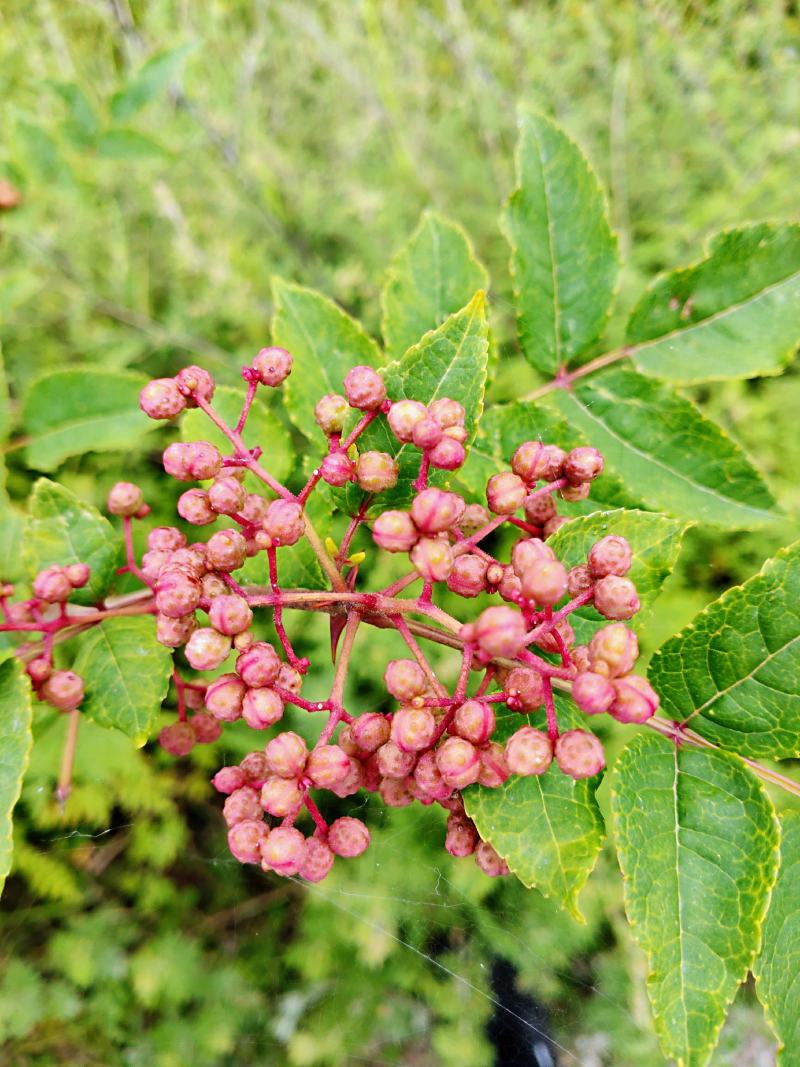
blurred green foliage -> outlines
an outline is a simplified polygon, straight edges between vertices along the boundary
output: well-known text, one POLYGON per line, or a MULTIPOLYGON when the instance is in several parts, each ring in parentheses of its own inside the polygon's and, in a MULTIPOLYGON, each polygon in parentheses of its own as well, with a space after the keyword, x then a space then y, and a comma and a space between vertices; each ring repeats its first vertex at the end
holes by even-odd
MULTIPOLYGON (((797 209, 800 24, 795 4, 755 0, 521 3, 407 0, 166 2, 7 0, 0 12, 0 174, 22 193, 21 207, 0 215, 0 331, 15 416, 40 372, 80 363, 146 374, 173 373, 191 357, 233 384, 242 362, 267 340, 274 273, 321 289, 377 332, 379 291, 386 262, 430 206, 464 224, 490 271, 496 399, 512 398, 533 384, 533 371, 515 356, 506 248, 497 225, 498 206, 512 185, 515 104, 530 102, 553 114, 585 148, 608 188, 625 264, 611 336, 616 339, 633 298, 657 270, 697 258, 705 234, 750 219, 791 217, 797 209)), ((522 984, 547 1003, 557 1041, 585 1064, 660 1065, 643 990, 644 963, 625 932, 618 872, 606 856, 581 901, 588 921, 582 928, 515 882, 492 883, 443 852, 441 820, 435 811, 370 812, 376 845, 358 863, 344 864, 319 888, 279 882, 231 861, 208 778, 239 742, 237 730, 179 765, 155 751, 135 751, 123 736, 83 724, 74 792, 61 813, 51 800, 65 723, 39 711, 33 763, 23 793, 15 876, 8 882, 0 923, 0 1051, 7 1064, 213 1065, 237 1056, 240 1063, 491 1065, 483 1025, 492 1008, 487 968, 494 953, 514 961, 522 984)), ((752 574, 797 525, 800 377, 792 371, 781 379, 706 387, 693 394, 755 456, 789 517, 784 525, 756 534, 692 533, 644 637, 647 652, 722 589, 752 574)), ((174 506, 145 440, 141 452, 65 457, 57 479, 98 505, 120 470, 143 485, 157 521, 168 521, 174 506)), ((713 1063, 772 1063, 771 1040, 748 990, 743 991, 713 1063)), ((362 709, 377 699, 375 664, 391 653, 392 635, 376 634, 351 681, 351 701, 362 709)), ((33 476, 17 446, 7 453, 10 497, 25 498, 33 476)), ((313 621, 297 643, 325 663, 327 633, 313 621)))

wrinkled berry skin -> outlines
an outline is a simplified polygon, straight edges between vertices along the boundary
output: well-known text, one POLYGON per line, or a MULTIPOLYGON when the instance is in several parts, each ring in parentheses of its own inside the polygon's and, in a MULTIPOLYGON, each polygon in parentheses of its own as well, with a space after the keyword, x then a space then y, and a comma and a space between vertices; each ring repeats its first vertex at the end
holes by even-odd
POLYGON ((572 686, 572 697, 576 704, 584 713, 592 715, 601 714, 608 711, 615 698, 615 691, 608 679, 599 674, 590 671, 578 675, 572 686))
POLYGON ((346 753, 337 745, 328 745, 312 750, 306 765, 306 773, 317 788, 331 788, 339 784, 346 778, 350 771, 350 760, 346 753))
POLYGON ((449 544, 443 540, 425 537, 420 539, 410 552, 410 561, 424 580, 436 582, 445 581, 451 573, 454 563, 453 553, 449 544))
POLYGON ((476 597, 486 590, 487 563, 481 556, 470 553, 465 553, 454 559, 452 570, 447 578, 447 586, 453 592, 465 598, 471 598, 476 597))
POLYGON ((449 737, 437 750, 436 760, 438 768, 446 784, 455 789, 462 789, 478 780, 481 767, 479 752, 469 741, 459 737, 449 737))
POLYGON ((422 669, 414 660, 392 660, 387 664, 384 675, 384 681, 389 693, 401 702, 407 702, 424 693, 427 685, 425 674, 422 669))
POLYGON ((544 682, 541 674, 529 667, 515 667, 509 673, 503 686, 507 699, 507 704, 513 710, 521 712, 528 712, 539 708, 544 702, 544 682))
POLYGON ((487 742, 494 732, 496 722, 495 715, 490 705, 478 699, 470 699, 456 709, 451 730, 452 732, 476 745, 481 745, 487 742))
POLYGON ((334 452, 325 456, 320 466, 321 478, 329 485, 336 487, 343 487, 355 478, 356 466, 344 452, 334 452))
POLYGON ((590 447, 579 447, 574 449, 567 455, 563 465, 563 474, 573 486, 591 481, 602 472, 604 464, 603 457, 597 449, 590 447))
POLYGON ((509 874, 509 869, 505 862, 498 854, 494 848, 486 841, 480 841, 476 847, 474 855, 478 866, 488 877, 499 877, 509 874))
POLYGON ((369 830, 364 823, 355 818, 345 816, 334 821, 329 828, 328 835, 328 843, 332 851, 337 855, 347 858, 352 858, 361 855, 368 847, 370 840, 369 830))
POLYGON ((187 522, 193 525, 207 525, 216 521, 219 515, 211 505, 209 494, 205 490, 194 488, 183 493, 179 499, 177 505, 178 514, 187 522))
POLYGON ((417 752, 428 748, 432 742, 436 731, 436 721, 431 711, 427 708, 402 707, 394 715, 391 726, 391 738, 403 752, 417 752))
POLYGON ((164 420, 173 418, 180 414, 186 406, 186 399, 181 393, 175 380, 171 378, 163 378, 150 381, 142 390, 139 397, 139 404, 141 409, 148 417, 159 420, 164 420))
POLYGON ((378 493, 396 486, 399 474, 399 469, 395 460, 387 453, 375 451, 368 451, 359 455, 356 465, 356 477, 359 487, 366 492, 378 493))
POLYGON ((246 686, 253 687, 270 686, 277 680, 281 666, 280 660, 273 646, 265 642, 258 642, 239 656, 236 663, 236 671, 246 686))
POLYGON ((456 470, 462 466, 466 457, 466 452, 463 444, 452 437, 445 435, 436 445, 427 452, 428 458, 431 466, 438 469, 451 471, 456 470))
POLYGON ((400 400, 392 404, 387 416, 387 420, 392 431, 399 441, 405 443, 412 443, 415 425, 428 417, 428 411, 424 404, 413 400, 400 400))
POLYGON ((214 670, 222 664, 229 654, 231 649, 231 639, 210 627, 203 627, 195 630, 188 639, 185 648, 185 654, 188 661, 195 670, 202 671, 214 670))
POLYGON ((222 463, 222 457, 217 448, 209 442, 200 441, 189 443, 175 442, 167 447, 163 454, 163 464, 166 472, 179 481, 201 481, 214 478, 219 473, 222 463))
POLYGON ((456 525, 463 514, 466 506, 463 498, 454 493, 434 488, 428 488, 416 495, 411 507, 411 518, 422 534, 429 536, 446 531, 456 525))
POLYGON ((407 552, 411 550, 419 538, 419 532, 409 513, 397 510, 390 510, 384 512, 377 517, 373 525, 372 533, 376 544, 387 552, 407 552))
POLYGON ((301 776, 304 770, 308 756, 307 746, 303 738, 291 731, 286 731, 273 738, 266 746, 265 752, 269 766, 273 773, 283 778, 297 778, 301 776))
POLYGON ((613 620, 625 620, 630 618, 639 611, 640 603, 635 586, 628 578, 611 575, 598 580, 594 586, 594 605, 597 611, 606 618, 613 620))
POLYGON ((637 635, 620 621, 601 628, 596 632, 590 641, 587 651, 592 670, 605 676, 615 677, 627 674, 632 670, 639 653, 637 635))
POLYGON ((329 873, 333 865, 335 857, 333 851, 321 838, 312 837, 305 840, 303 853, 298 864, 298 875, 306 881, 313 883, 317 883, 323 880, 329 873))
POLYGON ((608 713, 620 723, 644 723, 657 711, 659 704, 659 698, 646 679, 635 674, 623 678, 613 679, 611 683, 614 691, 614 698, 608 713))
POLYGON ((228 832, 228 846, 235 859, 244 864, 259 864, 261 860, 260 844, 267 835, 268 829, 262 820, 247 819, 233 825, 228 832))
POLYGON ((73 587, 66 572, 63 568, 54 565, 38 573, 34 579, 32 588, 35 596, 39 599, 48 603, 63 603, 70 597, 73 587))
POLYGON ((141 487, 129 482, 118 482, 110 490, 107 499, 107 508, 110 513, 122 517, 132 517, 142 508, 144 501, 141 487))
POLYGON ((217 596, 213 601, 209 610, 209 619, 213 627, 221 633, 232 637, 248 629, 253 619, 253 613, 246 600, 239 595, 231 594, 217 596))
POLYGON ((268 687, 250 688, 244 696, 242 707, 242 717, 251 728, 258 730, 266 729, 278 722, 282 717, 284 710, 284 704, 279 695, 272 689, 268 687))
POLYGON ((605 756, 601 742, 594 734, 578 729, 564 732, 555 743, 555 758, 562 772, 575 779, 592 777, 605 767, 605 756))
POLYGON ((520 612, 512 608, 498 605, 490 607, 482 612, 475 624, 475 638, 482 652, 491 657, 515 657, 523 646, 526 632, 524 618, 520 612))
POLYGON ((301 506, 291 501, 281 500, 273 500, 268 507, 263 522, 264 529, 274 543, 282 545, 293 545, 299 541, 305 531, 305 522, 301 506))
POLYGON ((382 406, 387 397, 386 389, 383 379, 379 373, 369 366, 358 366, 351 369, 347 374, 344 381, 345 395, 350 406, 366 412, 376 410, 382 406))
POLYGON ((589 551, 587 562, 589 572, 593 578, 602 578, 612 574, 621 577, 627 574, 632 562, 632 551, 629 543, 624 537, 609 535, 596 542, 589 551))
POLYGON ((189 722, 176 722, 162 729, 159 735, 159 745, 168 753, 176 757, 182 757, 188 754, 195 745, 196 739, 194 730, 189 722))
POLYGON ((263 815, 258 792, 250 786, 243 786, 229 794, 223 808, 223 815, 229 827, 246 820, 261 820, 263 815))
POLYGON ((521 508, 527 494, 527 488, 523 480, 513 472, 502 472, 491 477, 488 482, 486 491, 487 501, 490 511, 496 514, 511 515, 521 508))
POLYGON ((272 830, 260 843, 261 859, 263 868, 284 876, 292 876, 298 874, 305 852, 305 841, 301 832, 293 827, 284 827, 280 826, 272 830))
POLYGON ((547 771, 553 759, 553 747, 548 735, 529 726, 523 726, 508 738, 505 747, 505 757, 509 772, 522 776, 540 775, 547 771))
POLYGON ((540 559, 524 570, 520 577, 522 594, 526 599, 534 601, 538 606, 551 606, 557 603, 566 593, 568 584, 567 573, 563 565, 556 560, 540 559))
POLYGON ((83 679, 73 671, 63 670, 56 670, 44 681, 39 690, 39 697, 58 709, 65 712, 73 710, 79 706, 84 697, 84 686, 83 679))
POLYGON ((345 397, 335 394, 327 394, 317 402, 314 414, 315 420, 325 435, 329 437, 341 434, 349 413, 349 406, 345 397))
POLYGON ((253 360, 252 368, 256 373, 260 383, 273 388, 278 387, 291 373, 293 362, 291 354, 285 349, 273 346, 261 349, 253 360))

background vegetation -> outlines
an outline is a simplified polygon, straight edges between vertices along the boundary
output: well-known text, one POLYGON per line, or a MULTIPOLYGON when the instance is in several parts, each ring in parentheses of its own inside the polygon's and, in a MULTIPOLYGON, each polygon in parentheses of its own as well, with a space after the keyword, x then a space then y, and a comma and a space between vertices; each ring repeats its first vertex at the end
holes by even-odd
MULTIPOLYGON (((511 189, 516 102, 530 102, 553 114, 584 147, 608 188, 626 264, 615 322, 621 323, 635 293, 660 269, 697 258, 705 234, 747 220, 796 216, 800 97, 800 19, 791 2, 501 2, 315 2, 86 0, 72 4, 7 0, 0 13, 0 175, 21 190, 21 206, 0 216, 0 333, 13 408, 19 414, 27 390, 42 370, 81 362, 151 374, 172 373, 191 358, 233 384, 241 363, 268 339, 271 275, 279 274, 327 292, 377 333, 383 267, 429 206, 463 223, 490 270, 496 352, 494 398, 510 398, 534 385, 534 373, 517 355, 510 312, 507 249, 497 227, 498 205, 511 189)), ((205 750, 181 764, 85 723, 74 792, 62 815, 52 802, 64 723, 43 711, 19 813, 22 828, 0 918, 0 1051, 8 1064, 216 1065, 236 1055, 241 1063, 479 1065, 493 1063, 483 1026, 491 1011, 490 960, 501 954, 519 967, 521 984, 547 1004, 563 1064, 660 1065, 643 987, 643 961, 625 934, 616 862, 606 856, 582 900, 588 923, 582 928, 512 880, 494 883, 443 853, 437 813, 371 811, 376 846, 318 888, 282 883, 232 862, 207 778, 226 755, 205 750)), ((780 379, 706 387, 693 395, 755 456, 787 514, 786 522, 759 534, 689 533, 679 569, 659 602, 644 645, 651 648, 729 585, 744 579, 797 530, 800 376, 791 371, 780 379)), ((152 436, 135 454, 82 455, 58 466, 57 478, 98 505, 120 472, 142 484, 160 519, 169 513, 157 466, 159 440, 152 436)), ((745 989, 713 1063, 772 1064, 772 1040, 745 989)), ((6 453, 10 499, 24 500, 37 469, 16 438, 6 453)), ((351 697, 367 708, 387 641, 380 635, 361 662, 351 697)), ((326 633, 309 625, 303 642, 324 663, 326 633)))

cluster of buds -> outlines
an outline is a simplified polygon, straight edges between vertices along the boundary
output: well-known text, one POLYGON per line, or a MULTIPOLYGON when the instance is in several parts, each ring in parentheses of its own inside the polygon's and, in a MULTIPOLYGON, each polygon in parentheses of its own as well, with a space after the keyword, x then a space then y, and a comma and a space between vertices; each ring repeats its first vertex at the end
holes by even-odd
MULTIPOLYGON (((163 470, 180 482, 204 482, 183 491, 177 513, 191 527, 216 526, 205 539, 191 542, 178 526, 151 529, 141 561, 134 558, 131 525, 149 512, 138 486, 118 482, 108 496, 108 510, 123 520, 128 570, 150 590, 141 610, 154 613, 157 640, 177 653, 194 672, 220 672, 209 682, 174 674, 179 719, 160 732, 161 747, 177 757, 218 738, 226 725, 240 720, 269 737, 237 766, 222 767, 212 781, 222 795, 232 855, 274 873, 320 881, 338 857, 355 857, 369 845, 369 831, 361 820, 346 816, 327 824, 317 802, 322 791, 343 799, 365 789, 391 807, 438 804, 448 811, 445 847, 455 856, 470 856, 490 876, 508 873, 504 862, 467 816, 462 793, 471 787, 500 788, 510 776, 538 776, 554 767, 576 780, 595 776, 605 765, 603 745, 589 729, 560 730, 553 688, 570 691, 577 707, 589 716, 606 712, 622 723, 642 723, 655 712, 659 699, 644 679, 631 673, 638 654, 636 635, 624 624, 640 608, 636 588, 628 576, 632 551, 624 538, 610 534, 592 546, 584 564, 566 569, 547 540, 565 522, 556 500, 585 500, 604 460, 594 447, 562 448, 532 440, 519 445, 508 469, 488 478, 485 506, 430 483, 433 471, 453 471, 463 464, 468 437, 464 407, 452 399, 391 401, 381 374, 369 367, 354 367, 346 376, 342 395, 324 395, 315 408, 315 419, 327 438, 327 451, 308 482, 296 492, 279 483, 261 463, 262 447, 247 448, 242 437, 258 387, 278 388, 292 370, 292 356, 282 348, 265 348, 241 374, 248 388, 237 426, 227 426, 213 406, 214 380, 195 365, 145 386, 140 407, 153 418, 172 419, 187 408, 200 407, 231 443, 230 456, 208 441, 170 443, 163 453, 163 470), (356 629, 363 623, 394 626, 411 655, 388 663, 383 681, 394 706, 351 715, 341 702, 356 629), (285 607, 332 612, 332 635, 345 632, 328 700, 312 702, 301 696, 309 661, 297 656, 282 622, 285 607), (327 553, 307 514, 305 503, 321 480, 335 487, 355 482, 369 498, 353 515, 336 559, 327 553), (411 507, 379 509, 380 496, 398 483, 398 462, 389 452, 357 451, 360 435, 380 418, 401 447, 419 448, 420 464, 411 507), (378 592, 358 592, 359 564, 347 555, 351 541, 366 524, 378 548, 410 558, 407 577, 378 592), (330 591, 282 589, 279 583, 279 553, 306 538, 331 582, 330 591), (461 649, 461 670, 452 692, 437 676, 414 634, 461 649), (287 705, 328 717, 313 748, 283 723, 287 705), (435 602, 438 591, 469 600, 483 594, 499 598, 468 621, 459 620, 435 602), (607 621, 585 645, 576 645, 570 614, 590 605, 607 621), (268 587, 242 587, 234 577, 248 558, 266 555, 268 587), (493 557, 480 542, 504 524, 516 537, 507 563, 493 557), (253 632, 254 612, 271 610, 277 641, 257 640, 253 632), (242 481, 248 471, 264 484, 264 492, 249 492, 242 481), (418 595, 398 595, 421 579, 418 595)), ((52 631, 74 622, 64 606, 71 590, 88 579, 88 569, 48 568, 34 582, 35 601, 3 606, 9 630, 14 618, 45 627, 44 608, 57 612, 52 631)), ((60 677, 38 656, 28 666, 40 696, 64 708, 77 706, 60 677)))

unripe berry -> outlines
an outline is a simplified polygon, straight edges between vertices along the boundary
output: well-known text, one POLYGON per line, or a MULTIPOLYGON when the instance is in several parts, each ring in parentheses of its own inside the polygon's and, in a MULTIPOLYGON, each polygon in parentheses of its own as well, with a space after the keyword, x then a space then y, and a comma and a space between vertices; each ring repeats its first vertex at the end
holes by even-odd
POLYGON ((429 747, 433 740, 436 730, 436 720, 429 708, 403 707, 394 714, 391 725, 391 738, 403 752, 419 752, 429 747))
POLYGON ((156 621, 156 637, 159 643, 169 648, 177 648, 185 644, 197 627, 197 622, 194 615, 190 614, 179 618, 174 618, 158 613, 156 621))
POLYGON ((432 538, 421 538, 412 549, 409 556, 411 562, 425 581, 445 581, 453 569, 454 562, 453 553, 451 547, 446 541, 432 538))
POLYGON ((241 509, 241 516, 254 525, 260 525, 265 517, 270 501, 266 498, 254 493, 247 493, 241 509))
POLYGON ((115 484, 110 490, 107 497, 107 510, 112 514, 125 517, 131 517, 139 511, 144 502, 143 494, 141 488, 133 483, 123 481, 115 484))
POLYGON ((451 733, 454 733, 476 745, 481 745, 488 741, 494 732, 496 723, 495 715, 490 705, 478 699, 470 699, 457 708, 451 728, 451 733))
POLYGON ((356 746, 363 752, 370 754, 374 752, 389 739, 391 727, 385 716, 378 713, 366 713, 359 716, 351 726, 351 737, 356 746))
POLYGON ((229 572, 239 569, 245 561, 247 548, 246 540, 238 530, 228 529, 213 534, 207 543, 206 552, 207 563, 210 569, 225 572, 229 572))
POLYGON ((372 368, 367 366, 358 366, 351 369, 347 374, 344 381, 344 389, 346 397, 350 406, 365 411, 374 411, 381 407, 387 396, 384 381, 380 374, 372 368))
POLYGON ((409 702, 415 697, 424 694, 427 684, 425 674, 421 667, 413 660, 403 659, 390 661, 385 668, 384 681, 387 689, 392 696, 402 703, 409 702))
POLYGON ((220 596, 227 595, 229 591, 229 587, 221 577, 215 573, 210 573, 203 576, 201 580, 202 597, 210 601, 220 596))
POLYGON ((244 786, 230 793, 226 800, 223 809, 223 816, 229 827, 246 820, 252 820, 257 821, 262 819, 263 815, 258 792, 250 786, 244 786))
POLYGON ((174 527, 155 527, 148 533, 147 544, 149 550, 170 553, 185 547, 187 542, 183 533, 174 527))
POLYGON ((462 445, 465 444, 468 437, 468 432, 464 426, 453 426, 449 427, 446 427, 443 432, 445 436, 451 438, 462 445))
POLYGON ((437 764, 435 751, 429 750, 420 755, 413 772, 413 779, 419 790, 432 799, 439 801, 446 800, 452 793, 452 788, 445 783, 437 764))
POLYGON ((7 604, 8 620, 14 624, 22 624, 31 623, 35 622, 33 613, 29 604, 23 603, 7 604))
POLYGON ((28 674, 32 681, 33 685, 38 687, 51 676, 53 669, 49 660, 44 657, 37 657, 27 663, 26 668, 28 674))
POLYGON ((528 441, 519 446, 512 458, 511 465, 513 472, 531 485, 541 480, 546 481, 552 481, 559 477, 566 457, 565 453, 555 446, 543 444, 537 441, 528 441))
POLYGON ((295 544, 303 535, 305 528, 305 522, 301 505, 291 501, 281 500, 273 500, 268 507, 263 522, 264 529, 275 544, 287 546, 295 544))
POLYGON ((433 468, 451 471, 460 468, 465 461, 466 453, 464 444, 449 436, 445 435, 434 447, 427 452, 429 463, 433 468))
POLYGON ((571 484, 577 485, 591 481, 602 472, 604 465, 603 457, 599 451, 592 447, 579 447, 571 450, 564 461, 563 474, 571 484))
POLYGON ((487 502, 491 512, 500 515, 511 515, 521 507, 527 494, 526 484, 515 474, 511 472, 501 472, 489 478, 486 489, 487 502))
POLYGON ((170 560, 172 553, 163 551, 153 550, 149 550, 143 554, 141 562, 141 568, 146 577, 152 581, 156 580, 162 569, 170 560))
POLYGON ((428 411, 424 404, 413 400, 402 399, 393 403, 387 415, 387 420, 391 430, 400 442, 409 443, 413 440, 413 433, 415 425, 428 417, 428 411))
POLYGON ((248 692, 247 688, 238 675, 231 673, 221 675, 208 685, 205 695, 205 706, 219 721, 237 721, 242 715, 244 699, 248 692))
POLYGON ((529 667, 515 667, 508 673, 503 687, 507 704, 512 710, 523 712, 533 711, 543 704, 545 690, 544 681, 540 673, 529 667))
POLYGON ((260 790, 266 780, 270 775, 270 769, 265 753, 261 751, 254 751, 246 755, 240 763, 240 769, 245 773, 247 784, 256 790, 260 790))
POLYGON ((300 860, 298 868, 298 875, 305 880, 312 883, 321 882, 329 874, 334 862, 334 854, 328 845, 319 837, 312 837, 305 840, 303 854, 300 860))
POLYGON ((378 790, 380 796, 383 801, 388 807, 397 808, 401 808, 410 805, 414 798, 405 780, 394 778, 385 778, 380 783, 378 790))
POLYGON ((493 606, 484 610, 475 623, 474 636, 482 652, 489 656, 515 657, 523 647, 526 630, 524 618, 518 610, 504 606, 493 606))
POLYGON ((480 747, 480 770, 478 780, 478 784, 487 788, 499 788, 507 779, 510 773, 507 763, 503 746, 496 742, 492 741, 480 747))
POLYGON ((252 368, 256 373, 261 384, 271 387, 278 387, 291 373, 293 362, 291 354, 283 348, 273 346, 261 349, 252 361, 252 368))
POLYGON ((486 578, 487 562, 478 554, 466 553, 454 559, 453 567, 447 579, 447 585, 450 590, 460 596, 467 598, 475 597, 486 590, 487 586, 486 578))
POLYGON ((602 538, 591 547, 588 556, 588 570, 594 578, 601 578, 610 575, 625 576, 630 568, 632 560, 632 553, 630 545, 624 537, 613 535, 602 538))
POLYGON ((258 642, 237 657, 236 670, 246 686, 254 688, 268 686, 277 680, 281 665, 278 655, 272 645, 265 642, 258 642))
POLYGON ((604 664, 604 669, 598 672, 612 677, 627 674, 632 670, 639 653, 637 636, 621 622, 603 627, 595 633, 588 646, 588 654, 595 670, 599 670, 599 664, 604 664))
POLYGON ((544 539, 551 537, 563 526, 570 521, 569 516, 556 515, 547 521, 544 526, 542 531, 542 535, 544 539))
POLYGON ((212 784, 217 791, 223 794, 229 795, 246 785, 247 780, 243 771, 237 766, 224 766, 216 773, 212 779, 212 784))
POLYGON ((72 585, 64 569, 55 564, 39 572, 34 578, 32 587, 35 597, 48 603, 63 603, 69 598, 73 591, 72 585))
MULTIPOLYGON (((191 719, 191 725, 198 743, 205 744, 214 743, 221 735, 221 727, 219 722, 210 715, 202 712, 196 712, 191 719)), ((192 694, 193 690, 188 690, 186 694, 188 698, 192 694)))
POLYGON ((361 820, 347 816, 336 819, 330 826, 328 833, 328 843, 334 854, 347 858, 352 858, 361 855, 367 848, 370 842, 370 834, 368 828, 361 820))
POLYGON ((316 748, 310 753, 306 766, 306 774, 316 788, 332 788, 344 781, 350 772, 350 759, 347 755, 338 745, 330 744, 316 748))
POLYGON ((448 737, 437 750, 436 759, 438 768, 446 784, 456 789, 462 789, 477 781, 481 769, 480 756, 474 745, 460 737, 448 737))
POLYGON ((480 841, 477 845, 474 853, 476 862, 479 868, 489 877, 499 877, 509 874, 509 868, 505 862, 488 842, 484 841, 480 841))
POLYGON ((263 869, 272 871, 283 876, 291 876, 296 875, 303 860, 305 849, 305 840, 301 832, 293 827, 286 827, 280 826, 270 831, 260 844, 262 865, 263 869))
POLYGON ((578 675, 572 684, 572 696, 575 703, 584 713, 592 715, 601 714, 609 710, 615 696, 614 688, 607 678, 591 671, 587 671, 578 675))
POLYGON ((355 475, 356 469, 355 465, 344 451, 330 453, 324 457, 320 466, 321 477, 329 486, 342 487, 352 481, 355 475))
POLYGON ((215 445, 205 441, 188 443, 175 442, 167 447, 163 454, 163 465, 168 474, 181 481, 202 481, 216 477, 222 465, 222 457, 215 445))
POLYGON ((243 597, 234 594, 218 595, 213 601, 209 610, 209 619, 213 627, 220 632, 229 636, 235 635, 248 629, 253 619, 253 614, 247 602, 243 597))
POLYGON ((58 709, 65 712, 73 710, 79 706, 84 697, 84 686, 83 679, 73 671, 65 670, 56 670, 44 681, 39 690, 39 697, 58 709))
POLYGON ((239 480, 231 476, 218 477, 208 490, 208 500, 211 507, 218 514, 230 515, 240 512, 248 495, 246 489, 239 480))
POLYGON ((578 673, 583 673, 590 670, 594 670, 598 673, 608 673, 599 669, 599 667, 594 665, 590 659, 587 645, 577 645, 572 648, 570 653, 573 665, 578 673))
POLYGON ((88 565, 84 563, 75 563, 64 568, 64 572, 73 588, 75 589, 84 587, 87 583, 91 573, 88 565))
POLYGON ((373 538, 378 546, 389 552, 408 552, 415 544, 419 537, 419 533, 409 513, 397 510, 390 510, 384 512, 375 519, 372 530, 373 538))
POLYGON ((600 772, 605 765, 605 758, 602 744, 594 734, 575 728, 564 733, 555 742, 555 757, 559 767, 563 773, 575 779, 581 779, 591 777, 600 772))
POLYGON ((523 596, 541 606, 552 606, 563 597, 567 588, 567 573, 562 564, 556 560, 540 560, 528 569, 520 576, 523 596))
POLYGON ((185 655, 192 668, 199 671, 207 671, 214 670, 222 664, 229 654, 231 649, 231 639, 210 627, 202 627, 195 630, 188 639, 185 648, 185 655))
POLYGON ((142 411, 152 419, 169 419, 175 417, 183 411, 186 405, 185 399, 179 390, 175 379, 169 378, 151 380, 141 391, 139 397, 139 404, 142 411))
POLYGON ((443 397, 432 402, 427 409, 429 413, 444 429, 464 425, 466 415, 464 407, 458 402, 449 398, 443 397))
POLYGON ((552 549, 539 538, 525 538, 516 542, 512 550, 511 560, 514 571, 521 579, 525 572, 541 561, 554 561, 556 557, 552 549))
POLYGON ((613 718, 622 723, 642 723, 651 718, 659 706, 659 698, 646 679, 636 675, 630 675, 626 677, 613 679, 611 685, 614 691, 614 698, 608 712, 613 718))
POLYGON ((306 743, 302 737, 291 731, 284 731, 269 741, 265 748, 265 752, 270 769, 275 774, 284 778, 299 778, 303 773, 308 756, 308 751, 306 743))
POLYGON ((465 509, 457 525, 462 534, 468 537, 477 532, 490 521, 490 516, 488 511, 482 504, 468 504, 465 509))
POLYGON ((560 653, 563 645, 567 649, 571 648, 575 640, 575 633, 568 619, 564 618, 559 621, 549 630, 539 635, 535 641, 536 646, 545 652, 560 653))
POLYGON ((640 602, 634 583, 627 578, 610 575, 598 580, 594 587, 594 605, 597 611, 606 618, 614 620, 623 620, 631 618, 640 609, 640 602))
POLYGON ((384 491, 395 486, 398 480, 399 470, 397 463, 388 453, 373 451, 368 451, 359 455, 356 464, 356 476, 359 487, 366 492, 375 493, 384 491))
POLYGON ((447 821, 447 831, 445 841, 445 848, 453 857, 463 858, 473 854, 478 843, 479 839, 477 831, 471 821, 450 816, 447 821))
POLYGON ((575 502, 584 500, 589 497, 591 487, 589 482, 564 487, 559 490, 559 494, 562 499, 569 502, 575 502))
POLYGON ((242 717, 251 728, 258 730, 267 729, 283 718, 284 704, 279 695, 272 689, 268 687, 261 687, 248 690, 244 698, 242 708, 242 717))
POLYGON ((425 535, 433 535, 450 529, 457 524, 465 510, 465 503, 462 497, 454 493, 435 488, 428 488, 421 491, 415 498, 411 507, 411 516, 418 529, 425 535))
POLYGON ((547 734, 530 726, 523 726, 508 738, 505 747, 505 755, 508 768, 511 773, 522 776, 540 775, 546 772, 552 761, 553 755, 553 746, 547 734))
POLYGON ((378 769, 383 778, 396 779, 403 779, 412 772, 415 764, 415 753, 402 750, 393 740, 389 740, 377 749, 375 754, 378 769))
POLYGON ((185 722, 176 722, 162 729, 159 735, 159 744, 164 751, 176 757, 182 757, 188 754, 194 746, 196 741, 194 730, 190 723, 185 722))
MULTIPOLYGON (((184 703, 189 710, 200 711, 204 708, 204 695, 205 689, 198 689, 188 686, 184 690, 184 703)), ((195 725, 194 718, 192 720, 193 726, 195 725)))
POLYGON ((267 835, 268 829, 263 821, 250 819, 238 823, 231 827, 228 833, 228 845, 232 854, 240 863, 257 864, 261 863, 260 843, 267 835))
POLYGON ((552 493, 537 493, 526 497, 523 503, 523 507, 526 521, 537 526, 542 526, 557 514, 557 508, 552 493))
POLYGON ((335 394, 326 394, 318 401, 315 408, 314 415, 316 421, 327 437, 341 434, 349 412, 349 407, 346 398, 335 394))
POLYGON ((358 792, 362 787, 364 780, 362 766, 359 760, 348 756, 350 767, 348 774, 338 783, 331 787, 331 792, 338 797, 343 798, 350 796, 358 792))
POLYGON ((171 568, 183 569, 199 578, 203 577, 207 569, 206 560, 206 546, 194 544, 175 551, 171 554, 167 565, 171 568))
POLYGON ((593 578, 586 566, 578 565, 571 568, 567 575, 567 590, 571 599, 589 590, 593 583, 593 578))
POLYGON ((271 775, 266 779, 261 789, 261 805, 266 812, 276 817, 282 818, 298 809, 303 799, 303 791, 297 779, 280 777, 276 775, 271 775))
POLYGON ((155 605, 160 613, 172 618, 180 618, 193 612, 199 605, 202 593, 202 585, 199 579, 183 570, 167 566, 160 574, 155 586, 155 605))
POLYGON ((289 664, 281 663, 276 683, 276 686, 294 695, 300 695, 302 689, 303 677, 298 670, 289 664))
POLYGON ((510 565, 506 565, 503 569, 500 581, 497 585, 497 591, 502 599, 510 603, 519 603, 523 598, 521 581, 516 575, 510 565))
POLYGON ((444 431, 438 421, 429 415, 415 423, 413 430, 412 439, 415 446, 423 450, 430 449, 439 443, 444 435, 444 431))
POLYGON ((197 406, 197 397, 208 402, 212 399, 215 388, 213 377, 207 370, 195 365, 191 365, 178 372, 175 379, 176 384, 181 394, 186 400, 186 407, 193 408, 197 406))

